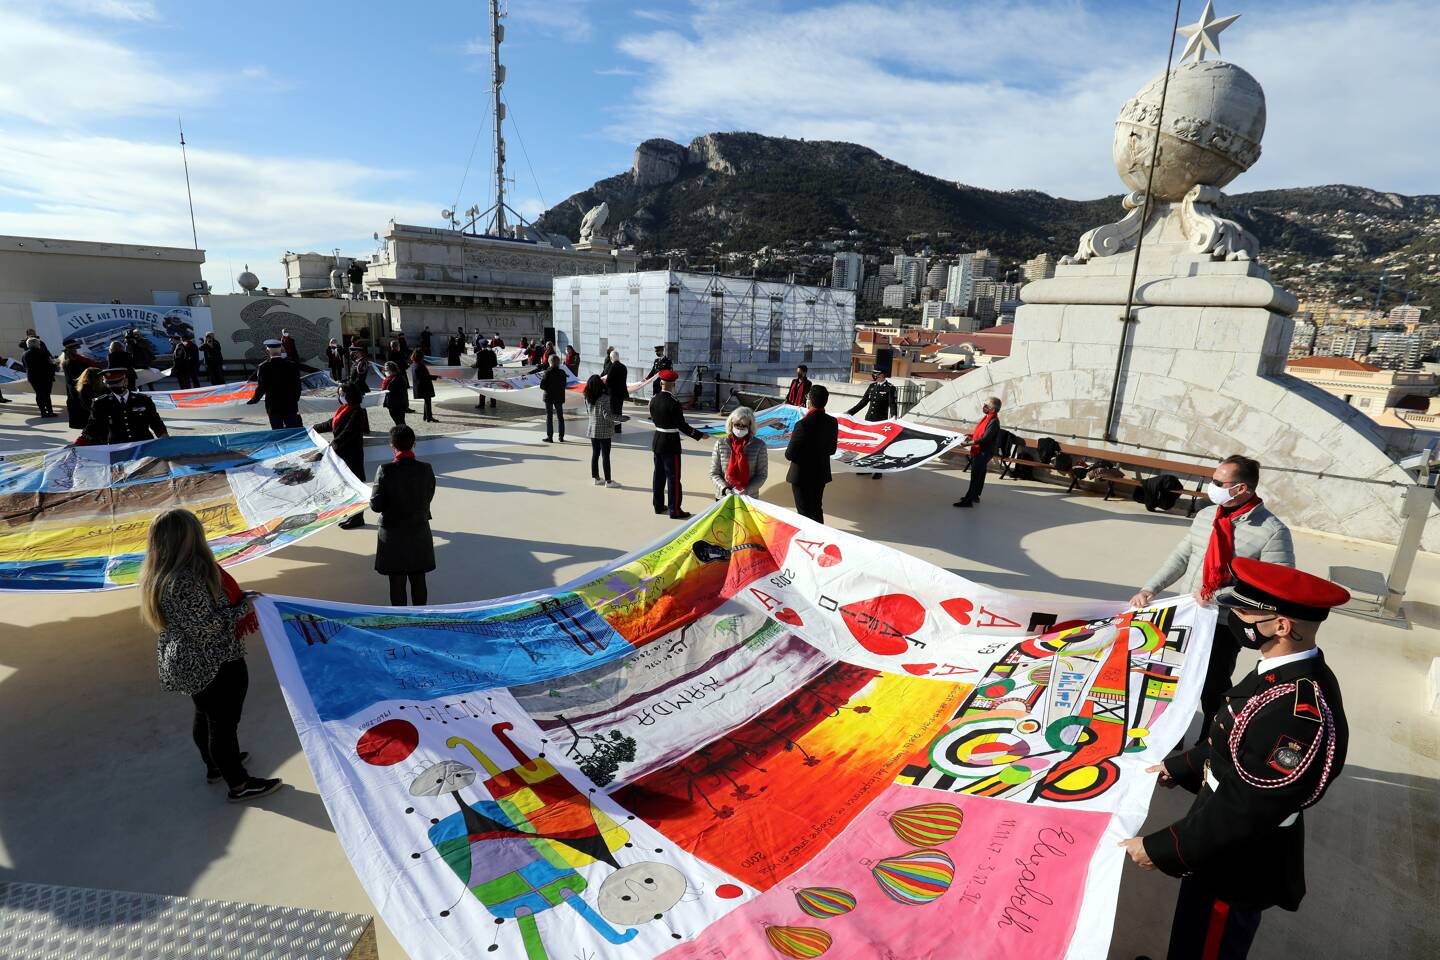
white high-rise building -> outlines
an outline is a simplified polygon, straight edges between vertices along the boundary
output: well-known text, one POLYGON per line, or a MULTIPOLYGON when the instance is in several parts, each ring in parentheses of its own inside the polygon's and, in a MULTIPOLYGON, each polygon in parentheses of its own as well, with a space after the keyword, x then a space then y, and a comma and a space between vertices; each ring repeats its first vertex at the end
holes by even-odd
POLYGON ((904 286, 905 303, 910 304, 916 301, 921 287, 925 285, 925 277, 928 266, 928 258, 907 256, 903 254, 896 254, 894 262, 897 283, 904 286))
POLYGON ((988 249, 978 249, 971 255, 973 270, 973 276, 977 279, 996 279, 1000 264, 999 256, 993 256, 988 249))
POLYGON ((944 287, 949 266, 947 261, 937 259, 932 262, 927 271, 925 281, 925 285, 937 290, 944 287))
POLYGON ((903 309, 909 302, 906 292, 906 287, 902 284, 891 284, 883 287, 882 298, 882 307, 886 309, 903 309))
POLYGON ((962 254, 954 265, 949 268, 946 283, 945 302, 957 306, 963 311, 973 296, 974 275, 972 254, 962 254))
POLYGON ((853 252, 839 252, 834 255, 832 262, 832 288, 855 291, 860 291, 864 278, 864 263, 863 258, 860 254, 853 252))

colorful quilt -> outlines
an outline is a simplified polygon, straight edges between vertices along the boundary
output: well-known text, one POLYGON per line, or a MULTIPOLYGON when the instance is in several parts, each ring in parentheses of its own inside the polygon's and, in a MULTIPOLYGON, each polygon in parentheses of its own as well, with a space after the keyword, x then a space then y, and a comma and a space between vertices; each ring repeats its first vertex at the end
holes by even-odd
POLYGON ((5 455, 0 470, 0 591, 100 590, 131 586, 136 582, 151 520, 166 509, 185 506, 202 519, 217 559, 226 566, 268 554, 355 513, 368 503, 369 491, 313 432, 301 429, 232 434, 172 436, 133 444, 74 447, 5 455))
POLYGON ((263 633, 308 760, 345 851, 387 923, 412 957, 583 958, 706 960, 773 958, 1104 958, 1110 937, 1124 853, 1115 844, 1140 828, 1154 781, 1145 771, 1176 743, 1197 704, 1214 616, 1186 598, 1131 612, 1114 603, 1040 600, 999 593, 898 552, 751 499, 729 497, 676 533, 566 585, 503 599, 416 610, 265 596, 257 603, 263 633))
MULTIPOLYGON (((900 419, 891 419, 873 422, 854 419, 845 415, 835 415, 839 425, 838 446, 834 459, 837 464, 853 471, 871 473, 899 472, 924 465, 962 442, 964 435, 900 419)), ((755 433, 769 448, 784 449, 788 444, 795 425, 805 414, 806 410, 792 405, 782 405, 757 412, 755 418, 755 433)), ((726 432, 723 425, 704 428, 702 432, 716 437, 726 432)))

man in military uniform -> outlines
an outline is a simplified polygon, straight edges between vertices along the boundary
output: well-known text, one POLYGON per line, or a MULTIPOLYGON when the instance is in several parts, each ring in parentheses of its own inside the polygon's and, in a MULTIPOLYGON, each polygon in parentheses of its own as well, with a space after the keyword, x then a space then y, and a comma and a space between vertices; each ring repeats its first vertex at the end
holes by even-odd
POLYGON ((127 368, 107 368, 102 375, 109 393, 98 397, 91 406, 89 419, 76 445, 96 445, 117 444, 147 440, 168 435, 168 430, 158 414, 151 398, 130 388, 127 368))
POLYGON ((246 404, 255 404, 264 399, 271 429, 302 427, 298 406, 301 390, 301 374, 297 364, 285 356, 285 349, 281 340, 265 340, 265 347, 269 356, 257 368, 255 393, 246 404))
POLYGON ((1241 646, 1261 652, 1257 668, 1228 691, 1203 743, 1150 768, 1165 786, 1180 785, 1198 794, 1187 816, 1156 833, 1120 841, 1136 864, 1182 878, 1168 953, 1169 960, 1235 960, 1246 957, 1265 909, 1277 906, 1294 912, 1305 894, 1303 809, 1317 802, 1342 770, 1349 741, 1339 686, 1316 644, 1316 631, 1331 609, 1348 601, 1349 593, 1334 583, 1282 565, 1238 557, 1232 563, 1235 584, 1215 596, 1224 624, 1241 646))
MULTIPOLYGON (((863 407, 866 407, 865 421, 875 422, 898 416, 898 397, 896 388, 888 379, 886 373, 877 366, 872 374, 872 381, 859 401, 847 411, 847 415, 852 416, 863 407)), ((876 472, 870 475, 874 479, 880 479, 883 474, 876 472)))
MULTIPOLYGON (((655 358, 646 378, 657 377, 664 371, 673 371, 673 362, 666 352, 665 344, 660 344, 654 346, 655 358)), ((662 379, 656 379, 652 385, 652 398, 659 395, 662 388, 662 379)))
POLYGON ((200 367, 198 347, 194 343, 193 333, 187 329, 182 335, 179 343, 175 346, 172 357, 172 368, 181 389, 199 387, 199 371, 200 367))
POLYGON ((674 519, 689 519, 692 514, 683 510, 681 482, 681 447, 679 435, 683 433, 697 440, 705 439, 701 433, 686 422, 682 409, 672 392, 679 375, 672 369, 666 369, 658 373, 658 384, 661 389, 650 401, 649 411, 655 430, 652 440, 654 467, 652 482, 652 498, 655 514, 667 514, 674 519))

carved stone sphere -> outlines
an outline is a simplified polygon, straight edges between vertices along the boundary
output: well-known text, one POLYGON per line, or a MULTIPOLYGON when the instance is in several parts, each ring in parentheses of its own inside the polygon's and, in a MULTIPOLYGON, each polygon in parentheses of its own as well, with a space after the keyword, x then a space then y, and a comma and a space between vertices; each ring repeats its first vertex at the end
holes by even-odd
POLYGON ((257 275, 247 270, 238 275, 237 284, 244 290, 248 292, 252 292, 259 287, 259 279, 257 275))
MULTIPOLYGON (((1162 125, 1159 157, 1154 175, 1154 197, 1161 201, 1179 201, 1196 184, 1224 187, 1259 159, 1266 118, 1264 93, 1259 83, 1246 70, 1222 60, 1185 63, 1171 72, 1162 125)), ((1152 80, 1124 105, 1116 121, 1113 148, 1114 164, 1123 182, 1132 190, 1145 191, 1164 74, 1152 80)))

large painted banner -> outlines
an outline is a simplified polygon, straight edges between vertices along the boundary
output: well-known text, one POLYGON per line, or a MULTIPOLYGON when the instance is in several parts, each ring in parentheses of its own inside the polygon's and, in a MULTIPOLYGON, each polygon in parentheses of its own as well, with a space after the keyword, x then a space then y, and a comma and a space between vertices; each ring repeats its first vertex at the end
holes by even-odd
POLYGON ((214 329, 209 307, 31 302, 31 311, 35 331, 54 351, 67 339, 79 339, 81 352, 92 359, 103 360, 112 341, 122 340, 130 329, 135 328, 147 339, 156 357, 172 354, 171 337, 181 335, 187 330, 193 334, 197 342, 214 329))
POLYGON ((99 590, 130 586, 136 582, 151 520, 171 507, 187 507, 201 519, 216 557, 225 567, 268 554, 365 508, 370 492, 315 434, 302 428, 234 434, 173 436, 131 444, 73 447, 6 455, 0 464, 0 591, 50 591, 99 590))
POLYGON ((729 497, 676 533, 568 584, 499 600, 415 609, 261 597, 261 627, 305 752, 342 845, 387 923, 412 957, 559 960, 582 957, 712 960, 771 958, 935 958, 992 955, 1022 960, 1105 957, 1124 855, 1115 843, 1140 828, 1154 784, 1146 770, 1178 740, 1198 700, 1214 615, 1187 598, 1132 612, 1107 602, 1039 600, 999 593, 898 552, 751 499, 729 497))
MULTIPOLYGON (((838 447, 833 459, 837 464, 856 472, 879 473, 904 471, 923 465, 963 442, 964 435, 900 419, 871 422, 840 415, 835 417, 839 424, 838 447)), ((787 446, 795 425, 807 413, 804 409, 791 405, 780 405, 755 414, 755 434, 770 448, 783 449, 787 446)), ((724 426, 705 427, 702 431, 715 437, 724 433, 724 426)))
MULTIPOLYGON (((486 396, 523 406, 539 409, 544 409, 544 397, 539 385, 543 374, 528 374, 523 376, 505 379, 480 380, 464 378, 452 381, 457 385, 486 396)), ((585 383, 565 370, 567 378, 565 404, 567 408, 576 409, 584 406, 583 394, 585 383)), ((631 396, 641 398, 641 392, 652 384, 654 377, 648 377, 640 381, 626 384, 631 396)))
MULTIPOLYGON (((154 402, 162 417, 196 415, 218 412, 246 406, 256 390, 255 381, 240 381, 226 384, 169 391, 151 391, 146 393, 154 402)), ((301 381, 300 411, 304 413, 323 414, 332 413, 338 408, 337 393, 338 385, 327 372, 322 371, 303 375, 301 381)), ((383 398, 383 394, 373 390, 364 397, 364 406, 377 406, 383 398)), ((256 412, 264 407, 254 406, 256 412)))

